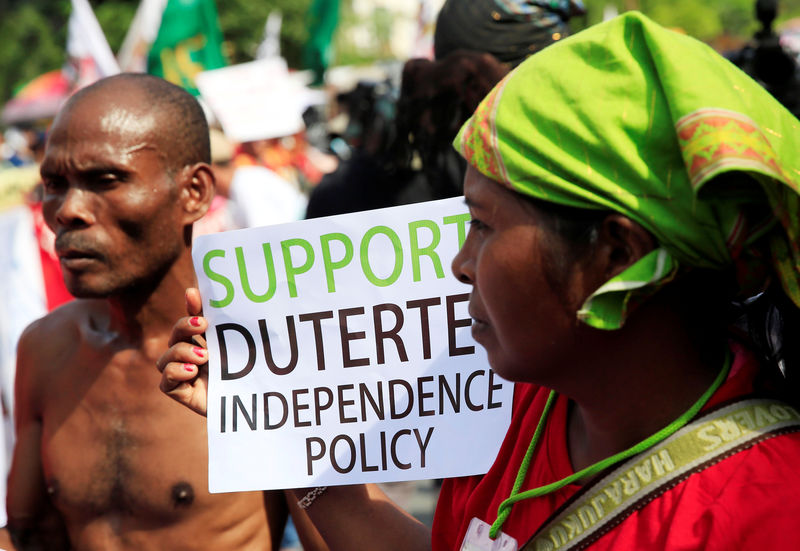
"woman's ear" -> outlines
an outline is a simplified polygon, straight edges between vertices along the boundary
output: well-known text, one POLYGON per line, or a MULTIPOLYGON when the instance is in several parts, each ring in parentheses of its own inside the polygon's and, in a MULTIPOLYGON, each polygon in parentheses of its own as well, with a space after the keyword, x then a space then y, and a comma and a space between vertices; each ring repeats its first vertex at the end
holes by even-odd
POLYGON ((206 214, 215 195, 215 176, 210 166, 205 163, 197 163, 183 169, 180 180, 181 188, 181 199, 185 216, 185 224, 191 224, 206 214))
POLYGON ((607 281, 619 274, 646 255, 656 247, 656 241, 650 233, 636 222, 621 214, 615 213, 607 216, 603 221, 599 229, 598 239, 596 244, 600 253, 598 260, 602 263, 600 267, 607 281))

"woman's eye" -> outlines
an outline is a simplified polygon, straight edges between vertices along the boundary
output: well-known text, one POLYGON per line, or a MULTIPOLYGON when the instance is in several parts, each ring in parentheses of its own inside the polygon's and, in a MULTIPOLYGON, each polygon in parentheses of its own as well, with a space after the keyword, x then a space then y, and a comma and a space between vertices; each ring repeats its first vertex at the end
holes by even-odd
POLYGON ((478 230, 482 230, 487 228, 486 224, 482 221, 478 219, 474 218, 473 217, 470 221, 470 228, 478 230))

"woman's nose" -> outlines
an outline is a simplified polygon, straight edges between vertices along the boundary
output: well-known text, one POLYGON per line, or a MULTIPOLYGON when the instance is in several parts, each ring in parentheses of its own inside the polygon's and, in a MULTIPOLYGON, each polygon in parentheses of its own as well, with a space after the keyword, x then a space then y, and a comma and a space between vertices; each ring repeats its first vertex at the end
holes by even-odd
POLYGON ((457 279, 463 283, 472 285, 474 280, 474 262, 472 258, 469 245, 470 245, 469 236, 464 244, 454 258, 451 264, 451 268, 452 272, 457 279))

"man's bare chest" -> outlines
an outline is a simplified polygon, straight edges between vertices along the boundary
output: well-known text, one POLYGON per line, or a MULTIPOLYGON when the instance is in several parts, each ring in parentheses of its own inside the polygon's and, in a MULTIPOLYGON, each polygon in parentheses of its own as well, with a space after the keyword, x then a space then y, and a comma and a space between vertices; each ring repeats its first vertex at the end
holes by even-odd
POLYGON ((42 413, 42 452, 46 483, 51 498, 64 515, 88 518, 112 514, 166 520, 179 517, 208 500, 206 434, 203 419, 175 403, 159 391, 157 371, 152 367, 153 374, 131 371, 148 366, 129 366, 125 370, 116 364, 89 377, 75 373, 71 381, 63 383, 63 392, 51 391, 42 413))

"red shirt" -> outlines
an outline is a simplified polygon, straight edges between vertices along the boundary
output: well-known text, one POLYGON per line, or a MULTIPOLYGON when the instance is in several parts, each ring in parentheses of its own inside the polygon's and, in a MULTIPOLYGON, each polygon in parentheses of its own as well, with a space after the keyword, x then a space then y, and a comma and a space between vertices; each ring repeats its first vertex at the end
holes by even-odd
MULTIPOLYGON (((800 549, 800 432, 770 438, 694 474, 629 516, 617 527, 589 547, 593 550, 648 549, 668 550, 688 549, 723 550, 738 549, 800 549)), ((495 521, 499 504, 510 495, 518 470, 544 407, 549 390, 531 384, 516 384, 511 425, 494 463, 487 475, 448 479, 442 486, 433 526, 433 551, 458 551, 471 518, 477 517, 491 525, 495 521)), ((550 415, 538 450, 532 460, 523 489, 541 486, 561 479, 573 473, 566 441, 567 399, 559 396, 550 415)), ((554 511, 579 489, 579 485, 569 485, 554 493, 517 503, 501 528, 522 546, 554 511)), ((707 404, 706 408, 752 392, 757 365, 748 353, 737 353, 728 378, 707 404)))

